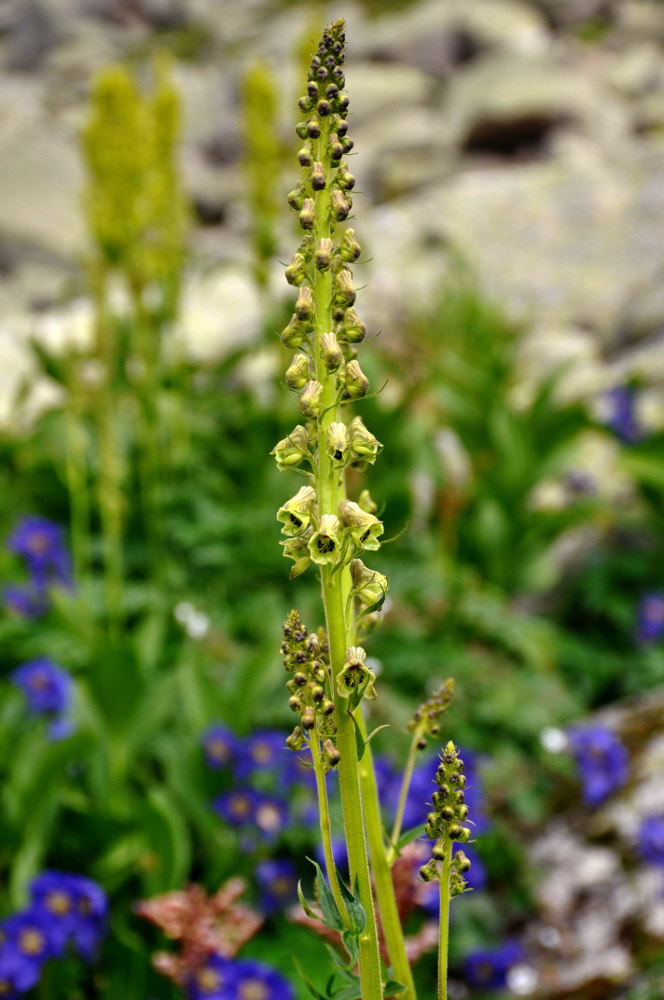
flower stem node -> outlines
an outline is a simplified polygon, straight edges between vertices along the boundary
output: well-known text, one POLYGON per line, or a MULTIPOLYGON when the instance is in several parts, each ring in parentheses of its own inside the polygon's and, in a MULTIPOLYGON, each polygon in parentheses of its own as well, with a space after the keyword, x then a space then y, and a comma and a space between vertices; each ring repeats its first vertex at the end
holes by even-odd
POLYGON ((307 356, 302 353, 297 353, 286 371, 285 376, 285 380, 288 387, 293 390, 298 391, 304 388, 309 379, 309 364, 307 356))
POLYGON ((344 665, 337 677, 336 685, 339 695, 345 699, 355 696, 358 702, 363 696, 370 700, 375 699, 376 695, 374 687, 375 675, 366 665, 366 652, 362 647, 354 646, 347 649, 344 665))
POLYGON ((339 254, 342 260, 351 263, 357 260, 361 254, 361 248, 355 237, 355 230, 351 228, 345 230, 339 245, 339 254))
POLYGON ((298 424, 287 437, 279 441, 271 452, 275 457, 278 468, 282 470, 297 467, 308 456, 309 436, 305 425, 298 424))
POLYGON ((382 522, 373 515, 365 511, 354 501, 342 500, 340 506, 341 517, 344 524, 348 529, 353 542, 360 548, 373 551, 377 551, 380 547, 379 536, 383 534, 384 528, 382 522))
POLYGON ((369 381, 366 375, 362 371, 359 364, 356 360, 352 360, 347 364, 344 375, 344 398, 351 399, 358 399, 366 396, 369 386, 369 381))
POLYGON ((321 356, 329 373, 340 368, 344 360, 343 352, 335 334, 331 332, 321 334, 321 356))
POLYGON ((388 590, 388 578, 384 575, 367 567, 358 557, 350 562, 350 570, 353 587, 352 593, 365 607, 372 607, 383 600, 388 590))
POLYGON ((321 383, 315 380, 311 380, 306 383, 301 396, 299 404, 302 415, 310 419, 315 419, 319 416, 323 391, 323 387, 321 383))
POLYGON ((280 508, 276 519, 284 525, 282 533, 289 536, 301 535, 309 526, 316 497, 315 491, 311 486, 305 485, 300 488, 297 493, 280 508))
POLYGON ((332 422, 327 429, 327 454, 335 461, 340 462, 344 462, 346 457, 348 446, 346 425, 342 422, 332 422))
POLYGON ((355 460, 373 464, 379 452, 383 446, 367 428, 360 417, 356 416, 352 420, 349 426, 349 435, 351 455, 355 460))
POLYGON ((338 516, 331 514, 325 514, 320 517, 318 529, 314 533, 309 541, 308 547, 312 559, 317 565, 333 564, 338 562, 340 553, 340 539, 339 535, 340 527, 338 516))

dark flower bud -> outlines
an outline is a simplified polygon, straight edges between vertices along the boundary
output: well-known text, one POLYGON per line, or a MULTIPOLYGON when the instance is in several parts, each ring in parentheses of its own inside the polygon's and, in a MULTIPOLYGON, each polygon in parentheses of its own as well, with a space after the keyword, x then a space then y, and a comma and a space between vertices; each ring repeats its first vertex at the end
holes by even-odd
MULTIPOLYGON (((309 167, 313 162, 313 152, 310 145, 305 145, 298 151, 297 156, 298 161, 302 167, 309 167)), ((301 208, 301 204, 296 207, 301 208)), ((304 196, 301 201, 304 202, 304 196)))
POLYGON ((288 387, 293 390, 298 391, 304 387, 309 380, 309 370, 308 359, 305 354, 297 353, 287 370, 285 374, 285 380, 288 387))
POLYGON ((317 110, 318 114, 322 117, 327 117, 331 112, 331 108, 330 103, 326 100, 320 100, 317 105, 317 110))
POLYGON ((332 83, 326 88, 326 96, 329 101, 334 101, 337 99, 339 92, 337 85, 332 83))
POLYGON ((369 380, 362 371, 357 361, 353 360, 346 366, 345 373, 345 383, 344 388, 346 397, 352 399, 361 398, 367 394, 369 386, 369 380))
POLYGON ((332 310, 331 314, 332 320, 336 323, 340 323, 344 321, 345 315, 345 311, 342 307, 332 304, 332 310))
POLYGON ((322 384, 315 380, 306 383, 299 402, 300 412, 306 417, 310 419, 317 419, 320 410, 323 388, 322 384))
POLYGON ((294 314, 286 327, 282 332, 280 336, 283 344, 292 349, 298 348, 302 345, 306 338, 306 328, 303 322, 294 314))
POLYGON ((334 703, 328 699, 324 699, 321 705, 321 710, 324 716, 328 716, 332 714, 334 710, 334 703))
POLYGON ((310 179, 311 180, 312 188, 316 191, 324 189, 326 181, 325 171, 322 162, 315 162, 312 171, 310 179))
POLYGON ((322 334, 321 339, 321 356, 325 364, 328 371, 335 371, 343 364, 343 353, 337 339, 336 335, 330 332, 322 334))
POLYGON ((345 266, 338 271, 334 277, 332 290, 334 302, 343 308, 347 308, 353 305, 356 295, 353 283, 351 271, 345 266))
POLYGON ((454 863, 459 873, 465 873, 469 871, 471 867, 471 862, 462 850, 455 852, 454 863))
POLYGON ((301 122, 296 125, 295 130, 298 137, 303 140, 307 138, 308 134, 308 122, 304 121, 306 122, 301 122))
POLYGON ((323 82, 328 78, 328 73, 325 68, 321 66, 316 72, 316 77, 318 81, 323 82))
POLYGON ((306 685, 307 681, 307 677, 305 673, 301 671, 297 671, 293 676, 293 681, 298 687, 302 687, 306 685))
POLYGON ((314 228, 316 215, 315 208, 315 202, 310 198, 305 198, 299 216, 300 226, 305 230, 311 230, 314 228))
POLYGON ((346 228, 339 245, 339 253, 342 259, 347 262, 353 262, 357 260, 361 253, 361 248, 355 237, 355 230, 351 228, 346 228))
POLYGON ((332 240, 325 238, 321 238, 318 243, 315 253, 315 263, 318 270, 323 271, 329 268, 332 260, 333 246, 332 240))
POLYGON ((427 820, 426 821, 429 826, 436 828, 439 823, 439 818, 438 814, 434 812, 430 812, 427 816, 427 820))
POLYGON ((299 751, 305 744, 304 735, 300 726, 296 726, 291 734, 285 739, 286 746, 293 751, 299 751))
POLYGON ((432 850, 432 855, 435 860, 442 861, 446 858, 446 852, 444 839, 440 838, 442 839, 437 840, 432 850))
POLYGON ((312 288, 308 285, 304 285, 300 288, 295 305, 295 313, 297 318, 302 321, 313 319, 314 309, 314 301, 312 288))
POLYGON ((293 256, 290 264, 286 267, 285 272, 286 279, 289 284, 295 286, 300 286, 306 278, 306 258, 300 252, 296 252, 293 256))
POLYGON ((343 147, 336 133, 331 133, 329 137, 330 150, 331 161, 340 161, 344 153, 343 147))
POLYGON ((448 829, 448 834, 450 839, 461 842, 462 838, 462 832, 463 828, 456 824, 451 824, 448 829))
POLYGON ((419 875, 423 882, 430 882, 438 879, 438 872, 436 866, 435 861, 431 860, 419 868, 419 875))
POLYGON ((452 808, 447 805, 440 810, 440 814, 441 818, 447 822, 451 822, 454 818, 454 812, 452 808))
POLYGON ((330 767, 334 767, 339 763, 341 756, 338 750, 330 739, 326 739, 323 744, 323 754, 326 761, 330 767))
POLYGON ((460 804, 464 803, 465 801, 465 793, 462 791, 457 791, 455 794, 455 801, 460 804))
POLYGON ((468 809, 467 805, 457 806, 456 812, 457 818, 461 821, 465 820, 468 815, 468 809))
POLYGON ((312 99, 308 96, 304 97, 304 96, 298 99, 297 105, 300 111, 305 114, 311 111, 313 107, 314 103, 312 99))
POLYGON ((318 703, 322 701, 325 693, 323 687, 319 685, 312 685, 310 689, 313 702, 318 703))
POLYGON ((345 136, 340 138, 340 143, 342 147, 344 153, 349 153, 354 147, 354 142, 349 136, 345 136))
POLYGON ((310 119, 306 124, 307 130, 307 134, 309 138, 316 139, 320 137, 321 132, 321 128, 319 122, 315 119, 310 119))
POLYGON ((345 83, 345 79, 344 74, 340 67, 335 67, 332 72, 332 78, 339 88, 343 88, 345 83))
POLYGON ((348 130, 348 122, 345 120, 340 120, 337 126, 336 130, 339 137, 342 137, 346 135, 348 130))
MULTIPOLYGON (((470 840, 471 833, 470 829, 465 827, 461 827, 459 835, 454 838, 456 840, 461 843, 466 843, 470 840)), ((451 830, 450 833, 451 836, 451 830)))
POLYGON ((309 97, 313 99, 317 98, 319 91, 318 85, 313 81, 309 81, 307 88, 307 93, 309 97))
POLYGON ((347 112, 349 108, 350 102, 348 95, 343 94, 339 97, 338 104, 339 110, 342 114, 347 112))
POLYGON ((330 208, 332 220, 339 222, 346 219, 350 211, 352 204, 345 194, 338 188, 334 188, 331 193, 330 208))
POLYGON ((319 684, 324 684, 327 678, 326 673, 324 669, 319 667, 314 672, 313 676, 315 681, 319 684))
POLYGON ((288 204, 292 210, 300 211, 303 207, 306 196, 306 190, 303 184, 298 184, 298 186, 289 193, 287 197, 288 204))
POLYGON ((297 695, 293 695, 289 700, 289 708, 293 711, 297 712, 301 711, 302 707, 302 701, 297 695))
POLYGON ((311 68, 315 73, 321 64, 321 59, 317 56, 313 56, 311 63, 311 68))
POLYGON ((314 728, 315 724, 315 713, 313 707, 307 706, 304 711, 301 718, 301 725, 304 730, 310 730, 314 728))

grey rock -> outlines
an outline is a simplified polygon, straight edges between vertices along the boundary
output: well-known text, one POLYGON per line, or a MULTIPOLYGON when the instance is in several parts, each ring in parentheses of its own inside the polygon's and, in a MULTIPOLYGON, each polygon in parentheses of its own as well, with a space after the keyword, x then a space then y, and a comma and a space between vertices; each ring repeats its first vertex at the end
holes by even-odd
POLYGON ((54 21, 50 14, 47 4, 39 0, 17 0, 5 8, 3 20, 5 30, 8 34, 8 49, 6 59, 6 67, 11 70, 34 71, 38 69, 47 53, 55 46, 58 37, 54 21))

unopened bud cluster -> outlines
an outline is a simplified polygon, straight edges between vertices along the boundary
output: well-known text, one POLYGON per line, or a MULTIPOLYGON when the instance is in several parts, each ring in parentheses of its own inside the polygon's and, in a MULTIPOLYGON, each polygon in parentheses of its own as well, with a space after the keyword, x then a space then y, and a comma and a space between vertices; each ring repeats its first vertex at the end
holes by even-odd
POLYGON ((303 748, 311 738, 322 740, 323 759, 327 769, 335 767, 340 759, 333 738, 336 731, 333 719, 334 703, 329 696, 330 690, 329 671, 327 661, 328 648, 324 636, 308 632, 297 611, 293 610, 283 626, 283 640, 280 651, 284 658, 284 668, 291 675, 286 685, 290 696, 289 707, 299 716, 300 722, 285 742, 290 748, 297 751, 303 748))
POLYGON ((442 876, 441 864, 449 860, 450 891, 452 896, 462 894, 467 888, 464 876, 470 868, 470 861, 461 849, 453 852, 454 842, 464 844, 469 841, 471 834, 469 827, 462 825, 467 822, 468 808, 465 803, 465 785, 464 764, 453 742, 449 741, 442 752, 435 779, 438 788, 432 795, 432 811, 428 814, 425 831, 430 840, 435 840, 430 861, 420 868, 420 877, 425 881, 441 880, 442 876))
POLYGON ((409 731, 417 733, 419 738, 417 744, 418 749, 424 749, 427 744, 427 737, 437 737, 440 731, 440 719, 450 706, 454 691, 454 678, 449 678, 444 683, 431 697, 421 704, 408 724, 409 731))

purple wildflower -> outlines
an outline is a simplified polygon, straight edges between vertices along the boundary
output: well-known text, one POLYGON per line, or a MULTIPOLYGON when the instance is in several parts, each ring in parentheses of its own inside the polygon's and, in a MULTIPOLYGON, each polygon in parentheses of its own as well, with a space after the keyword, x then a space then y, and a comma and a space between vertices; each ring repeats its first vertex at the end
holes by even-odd
POLYGON ((290 763, 290 755, 286 752, 284 732, 278 730, 263 730, 255 733, 247 739, 237 763, 236 773, 238 777, 245 778, 250 777, 260 772, 266 772, 272 775, 284 774, 290 763))
POLYGON ((257 882, 261 890, 261 907, 267 913, 272 913, 281 909, 296 898, 297 892, 297 874, 293 862, 289 859, 265 859, 257 865, 255 874, 257 882))
POLYGON ((636 444, 643 436, 643 430, 639 425, 635 408, 637 393, 635 387, 625 386, 617 386, 606 392, 606 398, 609 405, 609 412, 607 420, 607 425, 624 444, 636 444))
POLYGON ((287 810, 284 802, 272 796, 266 795, 250 788, 248 789, 235 789, 221 794, 213 802, 213 809, 232 826, 243 828, 250 827, 257 829, 264 839, 272 840, 277 838, 287 823, 287 810))
POLYGON ((581 775, 584 799, 589 806, 597 806, 607 798, 611 793, 625 784, 629 774, 629 760, 627 750, 617 736, 610 730, 599 726, 585 729, 575 730, 570 733, 570 740, 581 775))
POLYGON ((664 814, 646 817, 642 822, 638 832, 638 848, 644 860, 653 865, 664 867, 664 814))
POLYGON ((263 963, 251 960, 235 962, 236 982, 235 991, 232 995, 233 1000, 293 1000, 294 995, 290 983, 275 970, 263 963))
POLYGON ((480 949, 471 953, 466 957, 464 970, 467 981, 474 987, 485 989, 503 989, 507 984, 507 976, 511 967, 521 961, 523 957, 523 951, 517 943, 512 941, 508 941, 498 947, 491 949, 480 949))
POLYGON ((49 938, 55 954, 62 954, 67 944, 72 944, 86 960, 91 960, 107 930, 108 904, 106 895, 99 885, 93 881, 77 874, 48 870, 33 880, 30 887, 33 912, 43 914, 49 929, 49 938))
POLYGON ((187 986, 187 994, 190 1000, 232 1000, 236 997, 237 973, 238 963, 215 954, 211 954, 204 966, 196 971, 189 979, 187 986))
POLYGON ((207 763, 211 769, 231 769, 237 760, 241 745, 241 740, 231 730, 220 724, 214 724, 208 728, 202 737, 201 742, 207 763))
POLYGON ((21 518, 7 542, 8 549, 25 559, 36 587, 41 590, 54 583, 67 585, 71 583, 70 557, 64 542, 64 534, 61 526, 45 518, 35 515, 28 515, 21 518))
POLYGON ((24 663, 12 672, 11 679, 25 694, 31 711, 36 714, 63 715, 69 707, 71 695, 72 681, 70 674, 47 658, 41 657, 24 663))
POLYGON ((643 594, 639 602, 637 614, 636 640, 639 645, 654 645, 664 634, 664 593, 660 591, 654 591, 643 594))
POLYGON ((32 908, 8 918, 2 925, 2 933, 3 939, 2 950, 7 952, 7 961, 11 972, 11 983, 18 992, 25 992, 31 989, 39 980, 44 963, 57 954, 50 937, 48 920, 45 914, 32 908))
POLYGON ((44 594, 30 585, 19 585, 9 584, 4 587, 2 592, 5 605, 9 612, 22 617, 34 619, 42 617, 48 609, 48 601, 44 594))

